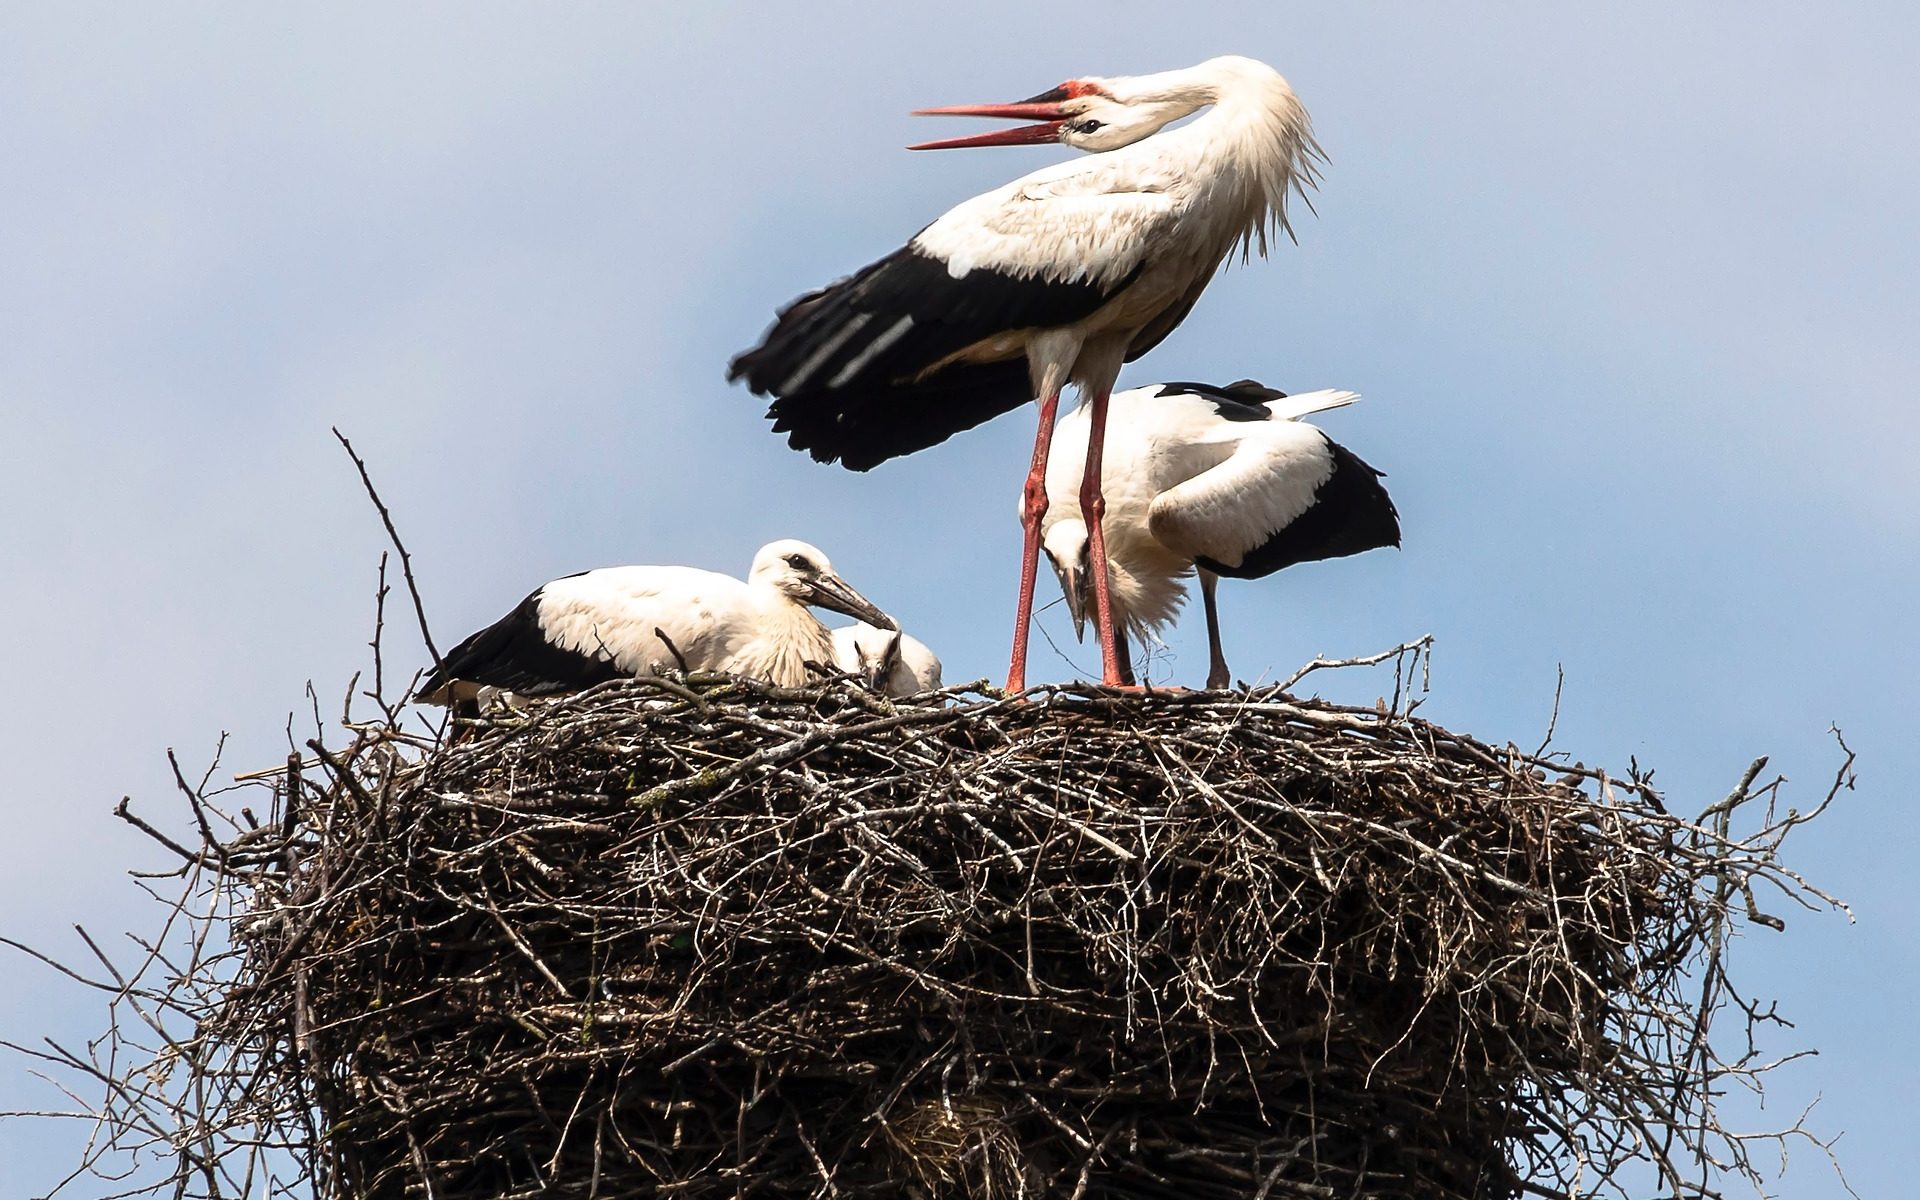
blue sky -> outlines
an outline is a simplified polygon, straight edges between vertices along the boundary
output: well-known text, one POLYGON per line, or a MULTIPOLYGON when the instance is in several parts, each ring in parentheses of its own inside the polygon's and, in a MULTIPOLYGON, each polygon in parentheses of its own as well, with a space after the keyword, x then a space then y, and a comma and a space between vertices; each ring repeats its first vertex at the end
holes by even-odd
MULTIPOLYGON (((1920 771, 1910 716, 1920 562, 1920 261, 1919 17, 1899 5, 1311 6, 1242 2, 1170 11, 1158 5, 518 6, 7 6, 0 18, 0 607, 15 685, 0 696, 0 788, 12 835, 0 842, 0 933, 74 957, 73 922, 107 936, 154 919, 124 870, 157 861, 109 812, 123 793, 152 815, 171 812, 164 750, 201 764, 226 730, 230 770, 272 764, 308 680, 331 699, 365 661, 381 532, 328 428, 353 436, 402 524, 443 647, 554 574, 617 562, 686 562, 736 572, 773 536, 804 536, 946 658, 949 680, 1002 673, 1016 568, 1015 496, 1032 424, 1018 415, 861 477, 789 453, 721 373, 785 299, 871 260, 957 200, 1060 157, 1049 148, 910 156, 915 106, 1024 97, 1072 75, 1157 70, 1232 51, 1273 62, 1302 94, 1332 161, 1296 245, 1219 278, 1187 324, 1126 380, 1258 378, 1288 391, 1347 386, 1367 396, 1324 427, 1390 475, 1406 547, 1222 588, 1230 660, 1243 677, 1282 677, 1313 654, 1363 654, 1429 631, 1438 638, 1429 715, 1492 741, 1537 742, 1565 667, 1557 744, 1588 761, 1653 764, 1675 808, 1695 812, 1767 753, 1801 805, 1817 800, 1836 763, 1831 724, 1860 751, 1860 789, 1797 839, 1793 863, 1852 902, 1859 919, 1796 915, 1784 936, 1755 930, 1735 950, 1748 990, 1775 997, 1819 1056, 1778 1077, 1767 1117, 1814 1110, 1863 1196, 1904 1191, 1920 1049, 1906 1001, 1919 983, 1906 786, 1920 771)), ((0 1036, 83 1039, 100 1021, 92 1000, 21 959, 0 987, 0 1036)), ((42 1127, 0 1121, 0 1177, 19 1195, 55 1180, 78 1144, 42 1127)), ((1197 619, 1155 671, 1191 683, 1206 673, 1197 619)), ((0 1061, 0 1109, 57 1100, 13 1061, 0 1061)), ((1798 1152, 1785 1185, 1797 1198, 1844 1195, 1829 1170, 1798 1152)), ((1067 662, 1039 647, 1036 679, 1098 667, 1084 649, 1067 662)), ((396 629, 389 663, 422 653, 396 629)))

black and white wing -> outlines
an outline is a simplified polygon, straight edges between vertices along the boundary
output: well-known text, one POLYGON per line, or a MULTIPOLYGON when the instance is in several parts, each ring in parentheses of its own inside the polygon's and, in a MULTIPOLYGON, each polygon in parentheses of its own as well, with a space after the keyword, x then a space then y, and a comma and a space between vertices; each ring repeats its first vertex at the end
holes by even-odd
POLYGON ((1223 576, 1254 579, 1298 563, 1348 555, 1401 542, 1397 513, 1380 479, 1382 474, 1313 427, 1288 420, 1238 426, 1241 434, 1232 453, 1218 465, 1159 494, 1149 507, 1149 529, 1158 541, 1206 569, 1223 576))
POLYGON ((1230 421, 1265 420, 1298 420, 1306 416, 1347 406, 1358 402, 1360 395, 1355 392, 1337 389, 1323 389, 1292 396, 1251 379, 1243 379, 1224 385, 1184 381, 1167 382, 1158 385, 1158 396, 1189 395, 1204 397, 1214 401, 1218 416, 1230 421))
POLYGON ((1133 282, 1146 265, 1147 233, 1170 209, 1165 198, 1152 193, 1088 194, 1061 181, 1028 181, 965 202, 919 233, 906 246, 849 278, 802 297, 781 311, 760 346, 735 358, 728 376, 773 399, 768 415, 793 447, 858 470, 933 444, 1033 399, 1021 339, 1005 336, 1024 330, 1070 325, 1094 314, 1133 282))
POLYGON ((743 582, 724 575, 685 566, 625 566, 595 569, 554 580, 530 595, 505 617, 456 646, 417 691, 419 698, 434 698, 452 681, 495 687, 523 695, 542 695, 577 690, 605 681, 677 667, 675 650, 695 669, 711 669, 722 656, 731 633, 727 617, 739 612, 743 582))
POLYGON ((416 698, 433 703, 445 703, 448 686, 456 681, 536 696, 582 689, 626 674, 604 652, 579 650, 554 642, 541 621, 541 596, 551 584, 530 594, 507 615, 463 640, 445 655, 438 666, 416 689, 416 698))

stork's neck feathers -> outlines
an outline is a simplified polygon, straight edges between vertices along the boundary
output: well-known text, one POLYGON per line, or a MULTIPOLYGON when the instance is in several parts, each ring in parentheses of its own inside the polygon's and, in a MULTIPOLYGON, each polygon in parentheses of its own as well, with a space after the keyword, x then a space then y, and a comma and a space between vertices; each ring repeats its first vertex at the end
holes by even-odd
POLYGON ((1184 581, 1192 575, 1189 563, 1153 552, 1158 548, 1143 546, 1139 555, 1124 562, 1111 556, 1109 562, 1110 599, 1116 621, 1144 643, 1156 637, 1159 630, 1171 624, 1176 619, 1187 595, 1184 581))
POLYGON ((730 651, 725 670, 769 681, 780 686, 802 686, 811 679, 805 663, 832 664, 834 660, 831 633, 810 610, 771 584, 749 583, 755 611, 752 620, 744 623, 743 634, 730 651))
POLYGON ((1125 89, 1140 100, 1179 107, 1178 116, 1203 106, 1211 106, 1188 126, 1163 132, 1138 146, 1150 154, 1155 142, 1189 160, 1218 211, 1237 220, 1229 245, 1238 242, 1244 260, 1256 250, 1265 257, 1272 232, 1292 234, 1286 207, 1292 193, 1308 204, 1307 191, 1317 185, 1324 154, 1313 135, 1309 115, 1283 76, 1265 64, 1232 55, 1187 68, 1115 82, 1115 91, 1125 89))
POLYGON ((1318 164, 1325 157, 1313 135, 1309 115, 1284 78, 1263 64, 1240 58, 1203 64, 1199 71, 1226 62, 1232 83, 1216 88, 1214 106, 1190 127, 1204 135, 1213 151, 1208 160, 1218 164, 1224 181, 1239 191, 1244 220, 1237 237, 1243 262, 1256 250, 1263 257, 1268 253, 1270 233, 1294 235, 1286 213, 1290 193, 1311 205, 1306 193, 1319 182, 1318 164))

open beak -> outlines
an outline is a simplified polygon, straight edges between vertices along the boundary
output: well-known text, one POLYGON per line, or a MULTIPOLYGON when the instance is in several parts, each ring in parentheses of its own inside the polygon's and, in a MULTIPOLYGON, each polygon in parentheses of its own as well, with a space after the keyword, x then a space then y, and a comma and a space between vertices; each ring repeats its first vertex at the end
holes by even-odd
POLYGON ((880 610, 838 576, 825 575, 811 582, 809 603, 845 614, 884 630, 897 630, 898 626, 889 616, 880 610))
POLYGON ((1039 123, 964 137, 916 144, 907 148, 921 150, 1056 143, 1064 123, 1071 116, 1057 98, 1059 91, 1052 93, 1011 104, 966 105, 930 108, 915 111, 914 115, 969 116, 1034 121, 1039 123))
POLYGON ((1083 601, 1083 591, 1081 574, 1078 570, 1069 568, 1060 571, 1059 576, 1065 602, 1074 625, 1076 641, 1083 643, 1086 617, 1083 601))

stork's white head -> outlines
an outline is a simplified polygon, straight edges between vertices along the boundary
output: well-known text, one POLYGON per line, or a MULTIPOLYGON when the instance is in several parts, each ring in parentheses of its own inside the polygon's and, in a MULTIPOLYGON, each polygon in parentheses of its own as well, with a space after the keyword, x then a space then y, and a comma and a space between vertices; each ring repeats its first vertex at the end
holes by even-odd
POLYGON ((911 150, 1058 143, 1089 152, 1104 152, 1130 145, 1154 134, 1168 124, 1214 103, 1234 91, 1277 87, 1292 97, 1283 77, 1264 64, 1238 56, 1225 56, 1188 68, 1139 76, 1087 77, 1069 80, 1050 90, 1012 104, 961 105, 917 110, 916 115, 959 115, 1032 120, 1036 124, 971 136, 917 144, 911 150))
MULTIPOLYGON (((1182 582, 1188 570, 1163 550, 1156 554, 1150 551, 1151 540, 1117 538, 1111 514, 1107 526, 1109 597, 1116 626, 1146 639, 1177 614, 1186 593, 1182 582)), ((1093 617, 1095 604, 1089 535, 1082 515, 1063 516, 1045 529, 1041 544, 1058 578, 1077 638, 1084 641, 1084 627, 1093 617)))
POLYGON ((1078 516, 1063 518, 1050 525, 1043 534, 1042 546, 1058 578, 1066 605, 1074 625, 1076 640, 1084 641, 1084 630, 1087 619, 1087 590, 1091 573, 1090 543, 1088 529, 1083 519, 1078 516))
POLYGON ((801 605, 822 607, 846 614, 883 629, 897 629, 894 621, 838 576, 824 552, 807 543, 793 539, 783 539, 766 545, 755 555, 747 580, 752 585, 773 588, 801 605))

